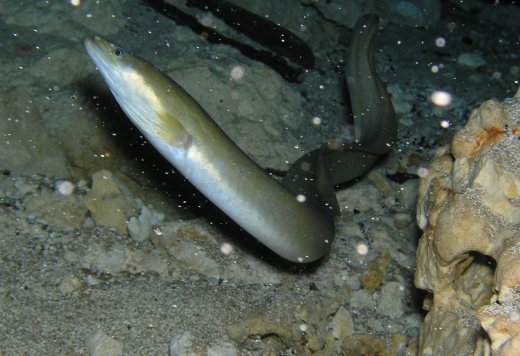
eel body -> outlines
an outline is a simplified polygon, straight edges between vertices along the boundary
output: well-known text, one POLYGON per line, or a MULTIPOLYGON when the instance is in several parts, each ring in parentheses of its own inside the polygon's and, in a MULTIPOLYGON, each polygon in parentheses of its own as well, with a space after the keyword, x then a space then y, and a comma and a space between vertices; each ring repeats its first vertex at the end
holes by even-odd
MULTIPOLYGON (((100 71, 114 96, 125 113, 152 145, 198 189, 211 201, 245 230, 277 254, 288 260, 299 263, 312 262, 322 257, 329 251, 335 235, 334 215, 311 199, 300 199, 308 194, 324 194, 332 192, 331 182, 335 184, 339 176, 346 176, 337 172, 350 165, 359 173, 349 174, 357 176, 369 168, 355 168, 366 163, 361 158, 366 152, 355 152, 351 146, 346 146, 338 152, 350 152, 355 161, 344 165, 335 156, 338 150, 317 150, 311 161, 318 171, 312 173, 324 178, 316 182, 330 185, 322 189, 308 188, 298 190, 298 172, 293 170, 292 178, 283 184, 273 179, 256 164, 228 137, 197 102, 178 84, 147 61, 99 37, 84 39, 84 45, 88 54, 100 71)), ((366 75, 366 69, 370 72, 365 80, 373 81, 378 79, 370 67, 359 71, 360 75, 366 75)), ((382 93, 371 93, 371 98, 380 98, 382 93)), ((330 197, 317 202, 332 201, 330 197)), ((366 40, 371 42, 371 34, 366 40)), ((374 90, 382 90, 376 85, 374 90)), ((369 153, 370 157, 377 155, 369 153)))

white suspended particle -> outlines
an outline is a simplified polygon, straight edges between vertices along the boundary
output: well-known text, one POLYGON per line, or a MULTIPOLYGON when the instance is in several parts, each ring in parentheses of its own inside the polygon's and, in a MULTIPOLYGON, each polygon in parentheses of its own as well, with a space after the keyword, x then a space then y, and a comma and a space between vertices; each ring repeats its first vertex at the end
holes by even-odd
POLYGON ((296 196, 296 200, 301 203, 305 202, 306 200, 306 199, 305 195, 301 194, 299 194, 296 196))
POLYGON ((321 124, 322 120, 320 117, 315 117, 313 118, 312 119, 312 123, 317 126, 321 124))
POLYGON ((437 39, 436 37, 435 44, 436 46, 441 48, 444 47, 445 47, 446 43, 446 39, 442 37, 438 37, 437 39))
POLYGON ((208 16, 203 16, 203 17, 199 19, 199 23, 207 27, 213 27, 213 19, 211 15, 206 15, 208 16))
POLYGON ((417 175, 421 178, 425 178, 427 177, 429 172, 427 167, 419 167, 417 170, 417 175))
POLYGON ((73 183, 72 183, 69 181, 57 181, 55 185, 56 191, 60 194, 64 196, 69 196, 73 193, 75 188, 73 183))
POLYGON ((363 256, 368 254, 368 246, 364 243, 360 243, 356 245, 356 251, 358 254, 363 256))
POLYGON ((225 242, 221 244, 220 248, 220 252, 226 256, 232 253, 233 251, 233 246, 229 243, 225 242))
POLYGON ((432 102, 434 104, 441 107, 447 106, 451 104, 453 99, 452 95, 448 92, 439 90, 440 91, 436 91, 431 94, 430 99, 432 102))
POLYGON ((231 70, 230 74, 232 79, 235 80, 239 80, 243 78, 245 74, 245 69, 243 66, 237 65, 236 64, 231 70))

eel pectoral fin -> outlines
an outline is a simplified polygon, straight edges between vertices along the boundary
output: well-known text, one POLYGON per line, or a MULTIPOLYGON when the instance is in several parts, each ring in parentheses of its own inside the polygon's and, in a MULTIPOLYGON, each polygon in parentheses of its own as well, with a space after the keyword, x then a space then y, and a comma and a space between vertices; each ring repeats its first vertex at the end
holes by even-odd
POLYGON ((183 124, 173 115, 166 112, 157 112, 156 115, 158 119, 158 125, 157 123, 158 131, 158 137, 166 143, 173 147, 186 150, 191 146, 192 142, 192 137, 185 128, 183 124))

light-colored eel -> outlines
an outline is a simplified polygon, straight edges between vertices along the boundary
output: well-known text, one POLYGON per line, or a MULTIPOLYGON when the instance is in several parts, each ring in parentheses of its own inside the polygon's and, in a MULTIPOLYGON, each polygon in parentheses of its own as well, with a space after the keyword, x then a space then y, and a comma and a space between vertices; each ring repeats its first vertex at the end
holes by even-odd
POLYGON ((366 171, 378 156, 388 151, 389 145, 395 138, 395 117, 386 91, 377 78, 373 66, 371 42, 379 20, 374 14, 362 17, 355 30, 347 67, 353 78, 347 80, 352 96, 355 124, 359 132, 357 144, 345 144, 333 149, 326 145, 297 161, 282 184, 271 177, 256 164, 228 137, 197 102, 178 84, 147 61, 97 36, 83 40, 85 49, 101 73, 120 106, 133 123, 156 149, 211 201, 245 230, 277 254, 290 261, 301 263, 311 262, 323 257, 330 249, 336 232, 333 213, 339 211, 333 192, 333 185, 356 177, 366 171), (319 177, 314 185, 300 184, 300 177, 305 174, 319 177), (311 170, 303 172, 299 169, 304 161, 310 163, 311 170), (332 210, 322 205, 333 206, 332 210))

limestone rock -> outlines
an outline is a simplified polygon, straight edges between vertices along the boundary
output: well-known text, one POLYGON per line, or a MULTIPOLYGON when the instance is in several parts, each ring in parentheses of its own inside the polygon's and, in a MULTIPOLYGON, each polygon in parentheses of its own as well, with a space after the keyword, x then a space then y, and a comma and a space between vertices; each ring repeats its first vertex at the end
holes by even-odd
POLYGON ((486 349, 498 355, 520 355, 520 199, 520 94, 514 97, 503 102, 488 101, 472 112, 466 125, 454 136, 451 146, 440 151, 428 168, 428 174, 420 182, 417 215, 418 226, 424 231, 417 250, 417 270, 415 276, 415 286, 433 292, 433 303, 425 306, 429 311, 421 331, 419 352, 425 354, 444 352, 448 349, 457 353, 486 354, 486 349))

